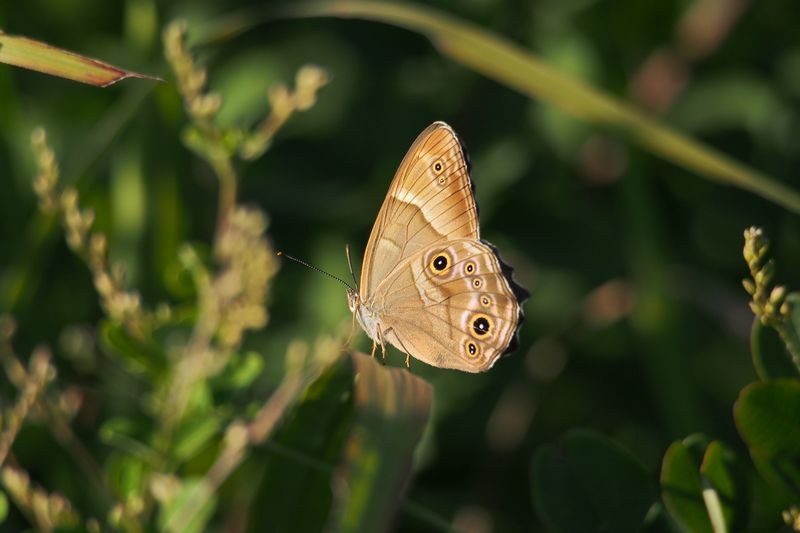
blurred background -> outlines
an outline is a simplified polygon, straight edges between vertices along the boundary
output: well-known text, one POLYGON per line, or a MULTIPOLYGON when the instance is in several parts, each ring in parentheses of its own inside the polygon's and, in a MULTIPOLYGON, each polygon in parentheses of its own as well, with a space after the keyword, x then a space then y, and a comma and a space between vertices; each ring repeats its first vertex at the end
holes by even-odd
MULTIPOLYGON (((357 264, 395 169, 416 135, 434 120, 448 121, 469 148, 484 238, 495 244, 530 293, 519 350, 482 376, 435 369, 412 359, 411 371, 434 384, 434 415, 420 448, 409 496, 453 524, 480 533, 542 530, 531 502, 530 462, 533 451, 575 427, 590 428, 612 437, 635 455, 656 480, 667 444, 696 431, 741 447, 730 410, 740 388, 755 379, 747 345, 752 317, 741 282, 747 270, 741 256, 743 229, 759 224, 772 239, 780 283, 800 288, 800 219, 795 215, 751 193, 715 183, 655 157, 615 133, 591 127, 541 102, 533 101, 446 58, 423 36, 395 27, 355 19, 272 20, 235 39, 202 50, 199 57, 209 68, 210 88, 225 95, 220 121, 249 127, 268 111, 265 89, 278 82, 291 82, 298 67, 309 62, 326 68, 332 77, 313 109, 293 117, 261 160, 241 166, 240 201, 266 210, 273 246, 347 279, 344 246, 349 242, 357 264)), ((235 1, 35 0, 0 5, 0 27, 138 71, 163 75, 168 83, 125 82, 103 90, 0 65, 0 312, 12 313, 18 321, 17 349, 24 354, 41 342, 53 345, 61 381, 76 383, 104 403, 88 403, 76 422, 76 432, 92 435, 105 410, 123 411, 136 400, 134 387, 120 385, 118 369, 75 340, 86 339, 101 315, 89 272, 67 249, 57 224, 39 215, 30 182, 35 170, 28 139, 34 126, 44 125, 61 161, 64 180, 75 184, 109 236, 112 256, 128 265, 130 281, 150 304, 181 297, 182 284, 175 277, 177 248, 182 241, 210 241, 214 232, 217 183, 209 168, 179 142, 186 114, 162 61, 160 30, 173 17, 186 17, 191 32, 252 3, 235 1)), ((605 1, 601 0, 442 0, 425 2, 522 45, 560 71, 636 105, 717 150, 797 188, 800 163, 800 7, 792 0, 605 1)), ((264 356, 265 374, 251 398, 275 385, 289 341, 347 330, 351 320, 342 286, 298 265, 284 263, 273 285, 269 327, 248 337, 247 346, 264 356)), ((81 492, 40 428, 30 427, 19 436, 18 459, 39 482, 80 500, 81 492)), ((400 531, 426 531, 427 524, 401 512, 396 523, 400 531)), ((402 366, 403 355, 391 349, 388 364, 402 366)), ((355 345, 366 351, 370 345, 362 334, 355 345)), ((91 447, 102 458, 102 444, 91 447)))

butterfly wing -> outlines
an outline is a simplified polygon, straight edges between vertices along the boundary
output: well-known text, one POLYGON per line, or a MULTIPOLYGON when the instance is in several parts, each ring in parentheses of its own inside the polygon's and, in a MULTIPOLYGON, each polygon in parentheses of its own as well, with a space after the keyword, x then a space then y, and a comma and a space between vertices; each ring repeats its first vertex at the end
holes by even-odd
POLYGON ((521 304, 529 294, 514 281, 511 268, 502 262, 493 246, 485 242, 474 239, 458 239, 444 244, 435 244, 418 251, 396 269, 377 288, 373 308, 378 314, 384 338, 398 348, 412 356, 436 367, 456 369, 471 372, 487 371, 502 354, 512 351, 516 348, 518 330, 523 320, 521 304))
POLYGON ((443 122, 435 122, 423 131, 414 142, 401 163, 372 229, 363 260, 360 289, 362 301, 371 301, 377 287, 397 265, 420 250, 434 244, 460 238, 479 239, 477 206, 474 199, 466 154, 459 139, 451 128, 443 122))

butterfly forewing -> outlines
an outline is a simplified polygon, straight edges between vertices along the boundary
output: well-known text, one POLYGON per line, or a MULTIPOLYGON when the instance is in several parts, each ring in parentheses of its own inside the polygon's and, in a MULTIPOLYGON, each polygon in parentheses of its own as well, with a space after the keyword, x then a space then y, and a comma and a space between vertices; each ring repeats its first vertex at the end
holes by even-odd
POLYGON ((379 283, 400 263, 420 250, 433 244, 459 238, 479 239, 477 212, 465 155, 458 137, 448 125, 442 122, 435 122, 418 136, 401 163, 373 227, 365 253, 361 276, 361 299, 365 302, 370 301, 379 283))

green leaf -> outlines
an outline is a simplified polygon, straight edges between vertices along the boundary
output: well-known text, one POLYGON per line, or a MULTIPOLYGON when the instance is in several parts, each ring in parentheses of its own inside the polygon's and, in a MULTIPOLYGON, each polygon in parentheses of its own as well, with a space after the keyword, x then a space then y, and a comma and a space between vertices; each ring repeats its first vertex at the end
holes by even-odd
POLYGON ((793 377, 797 377, 797 374, 800 373, 800 293, 796 292, 792 292, 786 296, 786 301, 791 307, 791 311, 789 323, 786 328, 788 337, 787 342, 787 349, 790 353, 795 370, 793 377))
POLYGON ((215 492, 203 478, 192 478, 183 481, 177 493, 164 504, 159 515, 159 523, 163 531, 173 533, 196 533, 206 530, 206 524, 213 514, 217 503, 217 498, 215 492), (204 502, 198 510, 197 501, 204 502))
POLYGON ((798 377, 798 370, 792 363, 783 341, 773 327, 763 325, 757 317, 753 320, 750 343, 753 365, 758 376, 763 381, 779 378, 790 377, 798 377))
POLYGON ((112 451, 105 460, 104 469, 107 478, 117 494, 121 497, 121 501, 125 501, 129 497, 135 495, 141 495, 144 491, 148 471, 147 464, 139 457, 118 451, 112 451))
POLYGON ((781 379, 750 384, 742 390, 734 407, 734 417, 740 434, 748 446, 753 462, 764 478, 774 486, 800 496, 800 405, 800 380, 792 379, 781 379))
POLYGON ((329 514, 332 499, 330 486, 333 469, 353 420, 353 364, 350 357, 341 357, 323 372, 306 390, 293 410, 286 415, 281 425, 265 444, 253 450, 251 462, 265 468, 254 502, 250 507, 249 527, 252 532, 264 531, 264 524, 269 524, 270 531, 276 533, 292 533, 298 531, 321 531, 329 514))
POLYGON ((9 506, 7 497, 3 491, 0 491, 0 524, 5 521, 7 517, 9 506))
POLYGON ((113 65, 22 36, 9 35, 0 30, 0 62, 19 67, 100 87, 106 87, 127 78, 137 78, 162 81, 158 78, 122 69, 113 65))
POLYGON ((244 389, 253 383, 263 371, 264 367, 264 360, 260 353, 254 352, 248 352, 243 356, 239 354, 234 354, 223 371, 218 375, 213 378, 213 389, 239 390, 244 389))
POLYGON ((146 373, 155 378, 160 377, 164 374, 167 366, 166 356, 160 346, 154 342, 136 338, 127 331, 124 325, 108 320, 103 320, 99 328, 99 339, 101 344, 107 351, 123 360, 133 372, 146 373))
POLYGON ((746 476, 742 466, 732 451, 718 441, 713 441, 706 450, 700 470, 707 489, 714 489, 726 531, 740 531, 744 529, 749 517, 750 492, 746 476))
POLYGON ((207 412, 196 416, 187 416, 183 418, 180 425, 175 434, 173 447, 171 453, 174 458, 181 462, 187 461, 196 455, 220 430, 222 423, 218 415, 211 412, 207 412))
POLYGON ((765 458, 771 458, 779 456, 800 458, 800 380, 781 379, 764 382, 753 383, 742 389, 734 407, 734 416, 739 432, 752 451, 765 458))
POLYGON ((537 514, 550 530, 566 533, 580 533, 596 529, 599 519, 595 513, 590 499, 583 489, 563 451, 549 445, 543 445, 537 450, 532 459, 532 495, 537 514))
POLYGON ((101 441, 122 451, 141 458, 146 461, 154 460, 157 454, 152 449, 149 443, 152 435, 152 428, 147 422, 124 417, 114 417, 104 422, 100 427, 99 434, 101 441))
POLYGON ((334 503, 326 531, 335 532, 379 532, 388 530, 399 507, 410 475, 414 451, 429 417, 432 401, 432 386, 404 368, 390 368, 379 363, 375 358, 356 353, 352 355, 355 371, 354 401, 355 411, 355 422, 346 442, 344 455, 334 477, 334 503))
POLYGON ((660 480, 662 492, 662 498, 667 509, 673 519, 686 531, 691 531, 695 533, 711 533, 713 530, 702 495, 703 485, 699 470, 701 462, 702 451, 706 446, 703 438, 699 436, 691 436, 681 441, 676 441, 668 448, 663 460, 660 480))
POLYGON ((657 500, 656 489, 644 467, 626 450, 613 441, 598 433, 582 430, 576 430, 568 433, 561 441, 561 451, 546 446, 534 456, 532 473, 534 502, 540 515, 551 528, 560 531, 641 531, 646 513, 657 500))
POLYGON ((212 42, 240 33, 276 15, 288 17, 317 17, 324 16, 365 19, 387 23, 426 35, 442 54, 476 71, 525 95, 548 103, 575 117, 598 126, 615 128, 628 134, 632 140, 658 156, 709 179, 751 191, 796 213, 800 213, 800 194, 782 183, 664 125, 634 107, 561 73, 527 50, 499 36, 438 10, 412 4, 351 0, 294 3, 278 12, 261 9, 221 22, 205 41, 212 42))

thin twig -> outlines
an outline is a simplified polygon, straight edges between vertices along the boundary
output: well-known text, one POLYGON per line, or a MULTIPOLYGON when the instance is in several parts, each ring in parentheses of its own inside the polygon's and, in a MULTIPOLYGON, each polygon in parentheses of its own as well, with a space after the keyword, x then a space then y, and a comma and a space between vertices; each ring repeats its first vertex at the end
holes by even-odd
POLYGON ((35 403, 45 384, 51 372, 50 360, 51 356, 49 350, 43 347, 39 347, 32 354, 27 378, 24 384, 19 400, 7 418, 5 430, 0 435, 0 465, 3 464, 20 429, 31 408, 35 403))

